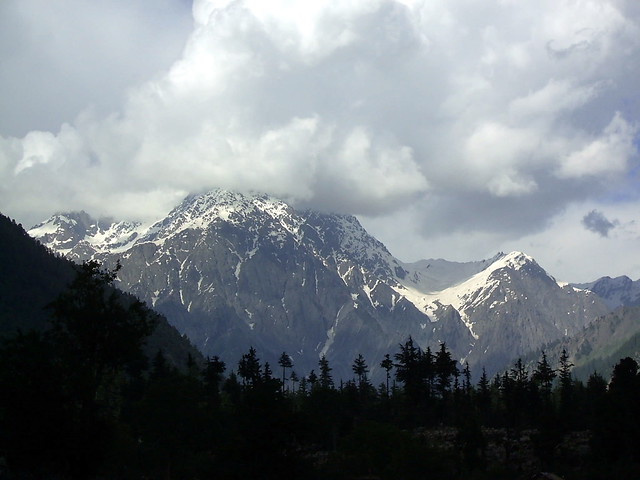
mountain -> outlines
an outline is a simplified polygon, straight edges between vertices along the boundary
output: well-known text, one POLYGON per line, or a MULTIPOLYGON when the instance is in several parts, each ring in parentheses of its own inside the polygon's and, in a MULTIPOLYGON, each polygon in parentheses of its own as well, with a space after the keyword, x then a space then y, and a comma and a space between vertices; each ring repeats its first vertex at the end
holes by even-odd
POLYGON ((485 268, 465 281, 437 292, 426 294, 407 288, 406 295, 427 314, 439 319, 438 310, 450 305, 473 335, 472 348, 464 358, 472 365, 485 365, 491 373, 496 365, 505 365, 523 353, 552 340, 577 333, 592 320, 608 310, 597 295, 587 290, 580 290, 568 285, 560 285, 537 264, 534 259, 521 252, 513 252, 507 255, 501 254, 488 261, 485 268))
POLYGON ((575 287, 591 291, 595 293, 603 299, 608 306, 612 309, 622 306, 640 306, 640 281, 632 281, 628 276, 621 276, 614 278, 606 276, 599 279, 594 282, 574 285, 575 287))
MULTIPOLYGON (((621 358, 631 357, 640 362, 640 281, 632 281, 627 275, 614 278, 606 276, 592 282, 572 285, 573 287, 593 292, 598 295, 612 311, 597 318, 583 329, 572 335, 564 337, 542 347, 550 360, 557 363, 563 349, 567 352, 569 359, 574 364, 573 375, 584 382, 594 371, 607 377, 621 358)), ((540 354, 540 348, 533 352, 523 356, 532 369, 540 354)))
POLYGON ((622 306, 607 314, 599 317, 571 337, 567 336, 543 346, 535 351, 522 357, 530 369, 535 368, 535 363, 540 359, 540 350, 544 350, 550 362, 557 365, 562 351, 566 351, 570 361, 574 366, 573 371, 574 377, 585 382, 592 373, 597 372, 605 377, 610 375, 614 366, 621 358, 631 357, 640 362, 640 306, 622 306))
MULTIPOLYGON (((23 228, 7 217, 0 214, 0 292, 0 337, 14 335, 17 331, 44 330, 48 328, 49 315, 46 308, 66 287, 74 279, 75 271, 73 263, 54 254, 27 234, 23 228)), ((189 353, 196 359, 201 358, 199 352, 168 323, 165 319, 152 312, 158 320, 156 329, 147 340, 146 351, 149 357, 153 356, 159 349, 163 350, 168 360, 182 368, 189 353)))
POLYGON ((499 370, 516 355, 575 332, 609 309, 593 292, 557 284, 531 257, 519 252, 501 253, 486 261, 458 263, 437 259, 408 264, 396 260, 383 244, 368 234, 353 216, 296 210, 280 200, 268 196, 218 190, 189 196, 165 217, 152 225, 93 220, 85 212, 56 215, 28 232, 49 247, 75 261, 95 258, 110 266, 121 260, 120 287, 150 303, 207 355, 218 354, 233 365, 252 344, 267 361, 274 362, 284 350, 292 356, 298 373, 306 373, 317 366, 318 357, 326 354, 338 378, 352 378, 351 365, 358 352, 363 354, 373 373, 385 353, 394 353, 410 335, 423 348, 445 342, 455 357, 468 360, 472 368, 485 366, 489 373, 499 370))

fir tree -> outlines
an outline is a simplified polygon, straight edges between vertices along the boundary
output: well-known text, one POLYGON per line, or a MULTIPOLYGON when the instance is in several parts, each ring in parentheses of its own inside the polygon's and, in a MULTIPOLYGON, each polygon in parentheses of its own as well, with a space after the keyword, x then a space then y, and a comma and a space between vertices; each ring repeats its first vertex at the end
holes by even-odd
POLYGON ((424 378, 421 362, 422 358, 422 352, 420 348, 414 344, 412 337, 409 337, 405 343, 400 345, 400 352, 395 354, 396 379, 404 384, 404 389, 407 396, 415 403, 419 402, 424 391, 424 386, 423 382, 424 378))
POLYGON ((358 354, 352 366, 352 370, 356 376, 358 381, 358 385, 361 390, 364 386, 364 385, 368 383, 367 374, 369 370, 365 360, 362 354, 358 354))
POLYGON ((214 356, 211 358, 207 357, 205 366, 202 372, 204 390, 206 397, 208 403, 213 406, 218 406, 220 402, 220 398, 219 391, 226 365, 218 356, 214 356))
POLYGON ((452 358, 451 353, 447 350, 445 342, 440 344, 440 349, 436 355, 434 364, 436 376, 436 386, 441 398, 445 398, 445 396, 450 390, 452 379, 458 374, 457 366, 457 362, 452 358))
POLYGON ((320 374, 319 379, 320 387, 324 389, 334 389, 334 382, 331 373, 332 369, 329 365, 329 363, 325 355, 323 354, 319 361, 319 366, 320 374))
POLYGON ((297 374, 294 370, 292 370, 289 378, 291 382, 292 386, 291 384, 292 392, 296 393, 295 392, 296 388, 296 384, 299 380, 299 378, 297 374))
POLYGON ((307 378, 308 382, 311 386, 312 391, 313 390, 318 382, 318 377, 313 369, 312 369, 309 374, 307 378))
POLYGON ((386 396, 389 397, 389 389, 390 373, 393 368, 394 365, 392 360, 390 356, 391 355, 387 353, 382 361, 381 360, 380 366, 385 370, 386 376, 386 396))
POLYGON ((560 364, 558 370, 560 406, 560 415, 565 428, 569 428, 573 425, 575 413, 574 410, 574 395, 573 380, 571 370, 574 365, 570 361, 566 349, 563 349, 559 361, 560 364))
POLYGON ((285 387, 286 383, 286 368, 293 368, 293 362, 290 356, 283 351, 279 358, 278 363, 282 368, 282 391, 284 392, 285 387))
POLYGON ((243 385, 255 385, 261 380, 262 374, 262 369, 254 347, 250 347, 248 354, 243 354, 238 365, 238 375, 243 379, 243 385))
POLYGON ((543 401, 545 405, 549 405, 553 382, 557 375, 555 370, 552 368, 547 359, 546 353, 542 350, 541 359, 537 364, 536 368, 532 374, 532 381, 537 384, 543 401))

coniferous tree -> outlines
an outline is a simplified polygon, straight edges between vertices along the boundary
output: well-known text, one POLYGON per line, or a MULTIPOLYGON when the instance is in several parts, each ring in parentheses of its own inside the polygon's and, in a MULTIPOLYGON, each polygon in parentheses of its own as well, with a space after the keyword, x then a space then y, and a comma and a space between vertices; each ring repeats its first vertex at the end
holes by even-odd
POLYGON ((291 382, 291 388, 292 392, 295 392, 296 390, 296 385, 299 380, 299 378, 297 374, 294 370, 292 370, 289 378, 291 382))
POLYGON ((325 355, 323 354, 318 363, 320 372, 319 381, 320 387, 324 389, 334 389, 334 382, 331 373, 332 369, 325 355))
POLYGON ((637 456, 637 441, 640 436, 640 420, 637 414, 637 408, 640 401, 640 376, 638 363, 630 357, 625 357, 614 366, 606 397, 605 408, 600 412, 594 429, 593 450, 600 462, 617 465, 618 477, 623 477, 622 473, 626 473, 626 478, 639 478, 640 472, 640 463, 637 456))
POLYGON ((435 389, 436 381, 435 354, 433 355, 430 347, 427 347, 425 351, 421 353, 419 361, 420 369, 420 376, 423 387, 425 400, 429 401, 433 395, 435 389))
POLYGON ((562 430, 558 424, 551 400, 553 382, 557 375, 555 371, 548 362, 546 354, 543 350, 531 377, 530 387, 531 391, 531 401, 529 405, 531 412, 529 416, 537 430, 532 439, 537 453, 545 468, 550 468, 554 461, 555 453, 562 438, 562 430))
POLYGON ((462 386, 465 396, 470 397, 472 392, 473 388, 471 381, 471 372, 470 367, 468 362, 465 362, 465 366, 463 370, 463 384, 462 386))
POLYGON ((313 369, 312 369, 309 374, 307 378, 308 382, 310 385, 312 390, 313 390, 318 382, 318 377, 313 369))
POLYGON ((558 375, 560 383, 561 392, 564 391, 564 395, 567 396, 570 394, 572 383, 571 369, 574 365, 569 361, 569 357, 566 349, 563 349, 559 360, 560 364, 558 371, 558 375))
POLYGON ((362 354, 358 354, 352 366, 352 370, 356 376, 358 381, 358 386, 361 390, 368 382, 367 375, 369 369, 364 358, 362 354))
POLYGON ((283 351, 279 358, 278 363, 280 367, 281 365, 282 371, 282 390, 284 393, 286 382, 286 368, 293 368, 293 362, 290 356, 283 351))
POLYGON ((573 380, 571 370, 574 365, 570 361, 566 349, 563 349, 559 361, 560 364, 558 370, 560 406, 560 417, 565 428, 569 428, 573 425, 575 413, 574 408, 574 395, 573 380))
POLYGON ((511 414, 512 426, 519 428, 524 427, 528 417, 531 413, 530 391, 529 374, 521 358, 519 358, 511 369, 508 383, 510 387, 509 404, 507 408, 511 414))
POLYGON ((586 385, 587 409, 587 428, 594 433, 591 442, 591 447, 594 452, 599 452, 601 456, 607 449, 607 445, 602 444, 607 441, 603 433, 609 420, 607 413, 608 406, 608 383, 598 372, 593 372, 589 377, 586 385))
POLYGON ((436 376, 436 387, 439 394, 440 398, 444 399, 446 395, 450 390, 452 381, 458 372, 457 367, 457 362, 452 358, 451 354, 447 349, 445 343, 441 343, 439 351, 436 353, 435 358, 434 365, 436 376))
POLYGON ((614 367, 609 387, 609 391, 612 396, 616 396, 627 399, 633 399, 638 395, 640 386, 638 374, 639 367, 637 362, 633 359, 629 357, 625 357, 618 362, 614 367))
POLYGON ((477 391, 476 400, 481 419, 485 425, 488 425, 491 419, 491 409, 492 397, 491 386, 485 368, 483 367, 481 376, 477 386, 477 391))
POLYGON ((537 364, 536 368, 532 374, 531 380, 537 384, 543 401, 545 405, 549 405, 553 383, 553 382, 557 375, 555 370, 551 366, 547 359, 546 354, 543 350, 541 354, 541 359, 537 364))
POLYGON ((385 370, 386 376, 386 396, 389 397, 389 389, 390 373, 393 368, 394 365, 392 360, 390 356, 391 355, 387 353, 382 361, 381 360, 380 366, 385 370))
POLYGON ((224 362, 217 356, 213 356, 212 358, 207 357, 205 366, 202 372, 203 382, 204 389, 207 401, 212 406, 217 407, 220 402, 220 387, 226 366, 224 362))
POLYGON ((310 381, 311 373, 313 373, 313 371, 309 374, 309 378, 304 376, 300 379, 299 387, 298 391, 303 397, 307 395, 308 391, 308 381, 310 381))
POLYGON ((181 474, 181 464, 184 459, 196 454, 208 440, 209 431, 208 426, 209 412, 204 409, 205 404, 202 400, 202 386, 198 379, 190 375, 184 374, 174 368, 165 375, 152 378, 142 399, 135 406, 135 418, 134 422, 137 440, 139 444, 139 454, 147 474, 156 478, 187 477, 187 472, 181 474))
POLYGON ((264 367, 263 375, 262 377, 263 381, 267 382, 272 380, 273 378, 273 372, 270 366, 269 362, 265 362, 264 367))
POLYGON ((243 379, 243 385, 255 385, 261 380, 262 374, 262 368, 258 357, 257 356, 257 352, 254 347, 250 347, 249 352, 242 355, 238 365, 238 375, 243 379))
POLYGON ((624 357, 614 367, 609 387, 610 404, 614 413, 613 418, 613 423, 620 426, 617 430, 617 440, 621 443, 619 455, 625 455, 631 459, 637 452, 636 443, 640 435, 640 420, 637 414, 637 408, 640 403, 640 376, 638 363, 630 357, 624 357))
POLYGON ((395 354, 396 379, 403 383, 405 393, 410 400, 415 404, 419 403, 424 391, 423 376, 423 371, 421 363, 422 356, 422 352, 420 348, 414 344, 412 337, 409 337, 405 343, 400 345, 400 352, 395 354))

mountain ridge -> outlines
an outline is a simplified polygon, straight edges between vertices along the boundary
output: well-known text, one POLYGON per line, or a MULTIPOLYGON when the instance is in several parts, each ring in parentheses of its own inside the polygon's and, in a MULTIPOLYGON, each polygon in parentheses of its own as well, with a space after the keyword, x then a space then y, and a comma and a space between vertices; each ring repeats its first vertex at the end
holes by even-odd
POLYGON ((78 227, 70 214, 54 216, 29 232, 51 248, 78 262, 92 257, 109 264, 119 260, 123 263, 121 287, 152 303, 206 354, 223 354, 228 358, 236 358, 251 345, 262 348, 266 357, 273 361, 283 350, 294 354, 300 367, 308 371, 323 353, 335 364, 343 365, 340 375, 350 377, 348 366, 358 353, 364 354, 375 370, 384 353, 391 353, 410 336, 424 349, 445 342, 457 357, 467 359, 472 366, 485 366, 491 373, 520 353, 576 331, 608 309, 594 294, 568 286, 561 286, 530 257, 520 252, 501 253, 488 260, 463 264, 441 260, 427 260, 409 264, 396 260, 382 243, 367 233, 354 216, 296 210, 282 201, 263 194, 250 194, 217 190, 188 197, 162 220, 150 225, 120 222, 106 228, 90 221, 84 237, 67 232, 78 227))

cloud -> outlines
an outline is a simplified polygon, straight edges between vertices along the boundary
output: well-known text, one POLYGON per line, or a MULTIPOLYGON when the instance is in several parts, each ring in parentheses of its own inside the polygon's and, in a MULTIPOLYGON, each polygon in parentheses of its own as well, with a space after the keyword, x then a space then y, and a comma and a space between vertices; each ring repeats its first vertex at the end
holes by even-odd
POLYGON ((582 225, 588 230, 598 234, 602 237, 608 237, 610 231, 616 227, 620 223, 616 220, 611 221, 607 219, 603 213, 597 210, 592 210, 582 218, 582 225))
POLYGON ((183 26, 167 29, 168 11, 180 11, 180 4, 165 0, 165 14, 153 9, 151 21, 142 15, 154 2, 111 2, 109 7, 68 0, 79 11, 79 21, 53 7, 39 13, 35 0, 3 3, 6 26, 16 19, 29 27, 18 33, 34 50, 19 48, 11 57, 13 77, 0 88, 21 89, 18 79, 34 74, 23 86, 38 106, 44 78, 52 78, 55 86, 41 108, 26 108, 10 129, 17 107, 0 113, 0 202, 9 214, 35 222, 59 209, 84 209, 96 214, 143 219, 164 214, 183 194, 215 187, 265 191, 288 199, 297 205, 384 218, 410 211, 411 227, 428 239, 490 233, 493 240, 522 237, 545 228, 569 205, 609 195, 628 179, 638 159, 638 92, 634 79, 640 77, 640 13, 634 1, 572 2, 543 1, 525 5, 508 2, 354 0, 346 2, 319 1, 303 6, 283 0, 195 0, 188 37, 183 26), (147 48, 138 44, 153 32, 162 38, 147 48), (55 109, 54 97, 69 100, 69 108, 55 109), (51 44, 45 36, 60 31, 62 37, 51 44), (126 19, 122 34, 116 30, 120 16, 126 19), (158 51, 161 58, 151 62, 149 53, 158 51))
POLYGON ((40 0, 3 0, 0 4, 0 40, 2 112, 0 116, 0 132, 4 135, 22 136, 34 129, 57 131, 62 123, 73 121, 78 114, 90 107, 102 114, 108 114, 118 109, 127 90, 150 79, 154 74, 169 67, 179 57, 192 24, 189 2, 181 0, 111 0, 107 2, 87 2, 80 0, 61 0, 54 2, 44 2, 40 0))
POLYGON ((590 142, 586 143, 583 147, 568 154, 561 162, 558 174, 562 177, 577 177, 614 174, 627 171, 627 163, 633 156, 636 151, 634 141, 638 132, 637 126, 632 126, 622 118, 617 111, 610 124, 604 130, 602 135, 590 142))

